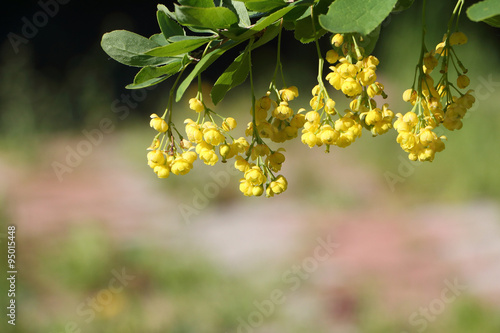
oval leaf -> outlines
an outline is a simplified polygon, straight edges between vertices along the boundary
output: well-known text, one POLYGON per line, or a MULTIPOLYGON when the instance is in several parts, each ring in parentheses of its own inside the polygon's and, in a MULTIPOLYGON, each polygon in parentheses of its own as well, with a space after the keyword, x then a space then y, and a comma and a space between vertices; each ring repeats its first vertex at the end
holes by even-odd
POLYGON ((134 83, 127 86, 128 89, 137 89, 142 88, 156 84, 166 79, 176 73, 179 72, 182 66, 182 59, 179 58, 166 65, 158 67, 147 66, 141 69, 137 74, 134 79, 134 83))
POLYGON ((159 44, 152 40, 125 30, 117 30, 104 34, 102 38, 101 45, 103 49, 110 57, 119 62, 126 65, 138 67, 161 65, 167 63, 172 60, 169 58, 152 56, 143 54, 151 49, 159 47, 159 44))
POLYGON ((214 1, 212 0, 179 0, 179 4, 186 6, 197 7, 204 7, 206 8, 215 7, 214 1))
POLYGON ((212 37, 206 37, 184 36, 182 40, 179 40, 167 45, 155 48, 146 52, 147 56, 148 55, 159 57, 168 57, 182 54, 187 53, 194 50, 207 43, 213 39, 212 37))
POLYGON ((339 33, 352 33, 356 32, 365 35, 367 35, 383 22, 383 21, 390 13, 397 1, 398 0, 335 0, 331 5, 326 15, 320 15, 319 20, 322 27, 330 32, 339 33))
POLYGON ((471 6, 467 9, 467 15, 469 19, 476 22, 483 21, 495 27, 499 27, 500 20, 498 16, 500 15, 500 1, 496 0, 485 0, 475 4, 471 6))
POLYGON ((246 0, 248 1, 244 1, 247 8, 252 11, 263 12, 267 12, 275 9, 278 8, 286 6, 287 4, 285 1, 281 0, 246 0))
POLYGON ((238 39, 246 39, 258 32, 265 29, 267 27, 275 22, 282 17, 287 13, 294 8, 294 7, 290 5, 275 12, 269 15, 258 20, 254 25, 254 26, 242 34, 238 36, 238 39))
POLYGON ((251 24, 250 18, 246 7, 244 3, 238 1, 228 0, 224 0, 223 2, 225 7, 226 7, 233 11, 238 17, 239 21, 238 26, 246 28, 250 26, 251 24))
POLYGON ((184 25, 189 26, 202 27, 214 30, 228 28, 233 24, 238 23, 238 17, 230 9, 223 7, 204 8, 183 6, 176 5, 175 12, 178 22, 184 25))
POLYGON ((224 72, 218 79, 214 85, 211 91, 211 97, 214 105, 218 104, 224 97, 229 90, 243 83, 246 79, 249 72, 249 60, 248 53, 245 49, 245 52, 238 56, 234 61, 224 72))
POLYGON ((157 17, 158 23, 163 34, 166 39, 170 38, 172 36, 181 35, 185 35, 185 33, 182 27, 169 17, 164 11, 158 10, 157 13, 157 17))
POLYGON ((136 89, 141 89, 158 84, 162 82, 168 78, 168 76, 164 76, 166 77, 160 77, 154 78, 138 84, 132 83, 124 87, 127 89, 133 90, 136 89))

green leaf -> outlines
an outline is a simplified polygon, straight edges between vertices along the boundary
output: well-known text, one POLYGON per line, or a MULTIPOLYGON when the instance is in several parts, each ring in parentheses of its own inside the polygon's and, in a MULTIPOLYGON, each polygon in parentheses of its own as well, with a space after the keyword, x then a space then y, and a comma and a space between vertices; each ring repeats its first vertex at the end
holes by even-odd
POLYGON ((311 14, 311 9, 312 8, 308 7, 309 16, 307 16, 295 22, 295 30, 294 35, 296 39, 303 43, 310 43, 324 35, 327 32, 320 25, 318 21, 318 15, 326 13, 331 3, 330 1, 320 0, 313 8, 312 10, 315 16, 314 21, 314 30, 313 27, 313 19, 310 14, 311 14), (316 34, 313 32, 316 31, 316 34))
POLYGON ((170 44, 155 48, 145 53, 148 55, 160 57, 168 57, 182 54, 187 53, 196 49, 214 39, 213 37, 182 36, 183 39, 176 41, 174 36, 170 39, 175 41, 170 44))
POLYGON ((233 24, 238 23, 238 17, 230 9, 223 7, 204 8, 181 6, 176 5, 175 12, 178 22, 183 25, 192 26, 211 29, 214 30, 228 28, 233 24))
POLYGON ((381 24, 385 18, 389 15, 397 0, 335 0, 331 5, 326 15, 320 15, 319 20, 322 27, 330 32, 339 33, 351 33, 356 32, 364 35, 368 34, 381 24))
POLYGON ((158 67, 147 66, 141 69, 137 74, 134 79, 133 83, 126 86, 127 89, 140 89, 154 85, 159 83, 165 80, 180 70, 182 66, 181 59, 174 59, 176 60, 164 66, 158 67))
POLYGON ((280 23, 275 23, 267 27, 263 35, 253 43, 252 50, 257 48, 263 45, 272 40, 279 34, 280 28, 280 23))
POLYGON ((469 19, 475 22, 483 21, 484 22, 495 27, 500 27, 500 1, 496 0, 485 0, 475 4, 471 6, 467 9, 467 15, 469 19))
POLYGON ((238 1, 230 0, 224 0, 223 2, 225 6, 226 7, 233 11, 237 15, 239 20, 238 25, 238 26, 246 28, 250 26, 251 24, 250 18, 246 6, 245 8, 245 4, 238 1))
POLYGON ((182 97, 185 92, 195 77, 200 74, 221 56, 228 50, 242 42, 228 41, 220 48, 208 53, 199 61, 191 72, 183 81, 179 86, 176 93, 176 101, 178 102, 182 97))
POLYGON ((245 50, 244 53, 240 54, 228 68, 224 72, 218 79, 214 85, 211 91, 211 97, 214 105, 218 104, 224 97, 229 90, 243 83, 246 79, 248 75, 249 71, 249 58, 247 50, 245 50))
POLYGON ((267 16, 262 18, 255 23, 253 27, 249 29, 244 33, 239 36, 238 35, 238 39, 246 39, 258 32, 265 29, 267 27, 275 22, 282 17, 287 13, 294 8, 293 6, 290 6, 283 8, 267 16))
POLYGON ((286 21, 292 21, 294 22, 302 19, 306 17, 311 15, 311 10, 310 6, 295 6, 292 10, 285 15, 284 15, 283 19, 286 21))
POLYGON ((286 6, 287 4, 285 1, 281 0, 242 0, 245 4, 248 9, 252 11, 263 12, 268 12, 278 8, 286 6))
POLYGON ((103 49, 110 57, 119 62, 126 65, 138 67, 161 65, 167 63, 172 60, 170 58, 153 56, 144 54, 146 52, 161 45, 152 40, 125 30, 117 30, 104 34, 102 38, 101 45, 103 49))
POLYGON ((180 35, 185 35, 185 33, 184 29, 168 16, 164 11, 158 10, 157 13, 157 19, 161 30, 163 34, 166 39, 170 38, 171 36, 180 35))
POLYGON ((179 4, 185 6, 197 7, 208 8, 215 7, 214 1, 212 0, 178 0, 179 4))
POLYGON ((367 55, 371 54, 374 49, 379 38, 380 33, 381 29, 381 25, 378 26, 378 27, 369 34, 365 36, 364 36, 362 41, 358 43, 359 46, 364 48, 365 54, 367 55))
POLYGON ((162 33, 158 33, 158 34, 151 35, 149 39, 154 42, 161 46, 163 46, 169 44, 169 40, 168 42, 162 33))
POLYGON ((162 4, 158 4, 157 6, 157 10, 160 11, 161 11, 167 15, 170 18, 174 20, 176 20, 175 13, 171 12, 170 11, 166 6, 162 4))
POLYGON ((483 21, 491 26, 498 28, 500 28, 500 15, 497 15, 491 18, 486 19, 483 21))
POLYGON ((311 17, 307 17, 296 22, 295 26, 294 37, 302 43, 306 44, 314 41, 314 40, 319 38, 327 32, 319 26, 316 27, 316 35, 312 27, 313 22, 311 17))
POLYGON ((398 0, 392 11, 392 13, 398 13, 403 11, 409 8, 413 4, 415 0, 398 0))

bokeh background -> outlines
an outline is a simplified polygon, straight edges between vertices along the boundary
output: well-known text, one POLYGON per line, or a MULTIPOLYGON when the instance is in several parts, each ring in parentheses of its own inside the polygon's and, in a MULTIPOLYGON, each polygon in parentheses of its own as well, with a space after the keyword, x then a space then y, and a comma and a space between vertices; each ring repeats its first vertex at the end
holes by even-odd
MULTIPOLYGON (((446 149, 431 163, 411 163, 395 141, 395 131, 373 139, 367 132, 348 149, 332 149, 331 154, 304 146, 298 139, 286 145, 286 162, 282 170, 289 180, 289 190, 276 198, 245 198, 238 192, 238 179, 229 165, 203 166, 198 160, 192 173, 159 181, 146 164, 145 153, 155 132, 149 127, 149 115, 166 109, 169 81, 152 90, 129 92, 123 87, 131 82, 136 71, 109 59, 99 46, 102 33, 122 28, 147 36, 159 32, 155 18, 155 1, 66 2, 48 21, 15 49, 7 38, 10 32, 22 36, 24 25, 42 10, 40 3, 18 1, 7 4, 2 8, 0 58, 0 238, 2 272, 6 270, 7 225, 17 226, 17 326, 6 325, 7 279, 1 278, 1 332, 121 332, 215 332, 369 332, 500 332, 500 130, 500 56, 500 30, 462 18, 461 25, 470 42, 457 50, 468 70, 477 100, 460 131, 446 132, 446 149), (57 177, 53 163, 68 164, 67 157, 74 166, 57 177), (87 152, 80 159, 67 156, 77 149, 87 152), (85 132, 95 139, 90 144, 85 132), (96 133, 104 125, 106 133, 96 133)), ((385 85, 392 111, 405 113, 410 108, 401 101, 402 92, 411 85, 420 47, 420 0, 410 10, 390 16, 384 23, 375 54, 380 60, 378 79, 385 85)), ((314 45, 302 45, 289 33, 284 35, 283 58, 288 85, 298 85, 301 95, 294 108, 306 105, 317 74, 314 45)), ((431 48, 441 40, 454 1, 429 2, 427 46, 431 48)), ((232 91, 217 109, 222 115, 237 115, 241 134, 249 116, 250 98, 246 84, 232 91)), ((275 43, 254 53, 258 95, 265 93, 274 64, 275 43)), ((207 90, 231 59, 230 54, 203 76, 207 90)), ((193 115, 184 100, 175 107, 177 122, 193 115)), ((321 41, 325 53, 329 41, 321 41)))

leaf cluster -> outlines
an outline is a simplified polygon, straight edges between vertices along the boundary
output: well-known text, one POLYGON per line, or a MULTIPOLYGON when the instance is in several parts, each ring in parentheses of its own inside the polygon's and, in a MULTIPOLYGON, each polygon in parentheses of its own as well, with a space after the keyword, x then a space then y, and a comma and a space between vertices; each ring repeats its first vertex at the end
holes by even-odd
MULTIPOLYGON (((249 52, 267 43, 277 37, 282 28, 294 31, 295 38, 302 43, 309 43, 329 32, 334 33, 357 33, 368 36, 369 44, 363 46, 368 51, 374 47, 380 30, 380 25, 391 12, 397 12, 408 9, 415 0, 239 0, 178 0, 172 12, 163 4, 158 4, 156 16, 161 32, 148 38, 125 30, 116 30, 103 35, 101 45, 104 51, 113 59, 123 64, 141 68, 127 89, 140 89, 157 84, 178 73, 183 74, 188 67, 193 67, 175 89, 175 100, 179 101, 193 80, 229 50, 246 42, 247 46, 243 50, 224 71, 214 85, 211 95, 214 104, 220 102, 228 91, 246 80, 249 70, 249 52)), ((470 18, 475 21, 483 20, 490 24, 498 24, 500 9, 496 0, 486 0, 469 8, 468 13, 470 18)))

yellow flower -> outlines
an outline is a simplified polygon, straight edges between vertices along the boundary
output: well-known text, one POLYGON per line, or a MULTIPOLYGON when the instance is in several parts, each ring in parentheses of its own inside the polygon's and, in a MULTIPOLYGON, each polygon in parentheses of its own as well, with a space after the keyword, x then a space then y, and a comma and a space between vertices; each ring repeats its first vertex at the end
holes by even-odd
POLYGON ((333 64, 338 61, 339 57, 338 53, 334 50, 329 50, 326 54, 326 60, 331 64, 333 64))
POLYGON ((278 91, 283 101, 291 101, 295 98, 299 96, 298 90, 296 86, 291 86, 278 91))
POLYGON ((191 170, 192 166, 187 160, 181 157, 177 157, 173 162, 171 166, 171 172, 175 174, 176 175, 184 175, 188 173, 191 170))
POLYGON ((231 147, 229 145, 225 144, 219 146, 219 152, 221 156, 224 159, 230 158, 227 156, 230 156, 231 152, 231 147))
POLYGON ((435 53, 440 56, 446 56, 447 54, 447 52, 445 48, 446 44, 446 42, 445 41, 438 43, 435 49, 435 53))
POLYGON ((204 149, 199 154, 200 158, 205 164, 213 166, 214 165, 218 162, 218 157, 216 153, 212 150, 204 149))
POLYGON ((217 128, 213 127, 208 127, 210 128, 205 128, 203 131, 203 139, 208 143, 214 146, 217 146, 221 144, 225 139, 224 135, 221 134, 217 128))
POLYGON ((290 140, 296 138, 299 131, 297 128, 297 127, 290 126, 286 126, 284 132, 285 132, 285 136, 286 140, 290 140))
POLYGON ((170 173, 170 171, 168 167, 164 165, 158 165, 154 167, 154 172, 157 174, 158 178, 168 178, 170 173))
POLYGON ((340 47, 343 43, 344 42, 344 38, 343 35, 339 34, 335 34, 332 38, 331 40, 331 44, 336 47, 340 47))
POLYGON ((364 86, 368 86, 374 83, 375 82, 377 77, 375 71, 372 69, 364 69, 364 70, 358 73, 357 78, 361 83, 364 86))
POLYGON ((301 139, 302 142, 307 145, 311 148, 315 146, 317 142, 317 138, 315 134, 311 132, 307 131, 302 134, 301 139))
MULTIPOLYGON (((344 80, 341 75, 337 72, 335 71, 333 71, 326 75, 326 80, 328 80, 331 86, 332 85, 336 90, 340 90, 342 86, 344 80)), ((329 68, 335 68, 333 66, 329 68)))
POLYGON ((424 66, 424 72, 427 74, 431 72, 438 64, 438 61, 435 56, 434 57, 435 51, 433 50, 430 52, 425 53, 423 60, 424 66))
POLYGON ((450 36, 449 43, 450 41, 450 45, 462 45, 466 43, 467 43, 468 40, 466 36, 463 32, 455 32, 450 36))
POLYGON ((382 116, 381 112, 379 108, 377 108, 370 110, 366 115, 365 119, 365 123, 369 126, 373 125, 378 122, 382 120, 382 116))
POLYGON ((362 61, 363 67, 368 68, 375 70, 376 66, 378 66, 379 62, 378 58, 372 55, 370 55, 362 61))
POLYGON ((305 120, 306 120, 311 123, 319 123, 320 121, 320 114, 316 111, 308 111, 305 116, 305 120))
POLYGON ((261 196, 263 194, 264 190, 262 185, 258 186, 254 186, 252 189, 252 195, 255 196, 261 196))
POLYGON ((204 141, 202 141, 196 145, 195 150, 197 154, 200 154, 202 151, 207 150, 213 150, 214 148, 213 146, 209 144, 204 141))
POLYGON ((154 151, 150 151, 147 155, 148 165, 152 168, 156 167, 158 165, 164 165, 166 161, 164 153, 158 150, 152 150, 154 151))
POLYGON ((281 120, 283 120, 287 119, 292 116, 293 116, 293 110, 289 107, 287 102, 286 101, 282 101, 279 106, 273 110, 273 116, 281 120))
POLYGON ((253 166, 253 167, 245 171, 244 176, 244 177, 250 184, 254 186, 258 186, 266 182, 266 177, 258 166, 253 166))
POLYGON ((357 81, 352 78, 347 78, 342 85, 341 89, 344 94, 351 97, 359 95, 362 91, 362 87, 361 86, 357 81))
POLYGON ((421 144, 425 147, 437 141, 438 139, 437 135, 433 132, 432 133, 431 128, 427 127, 419 133, 419 140, 421 144))
MULTIPOLYGON (((306 121, 305 116, 304 114, 299 113, 295 115, 294 116, 290 122, 290 124, 292 127, 299 128, 303 127, 306 121)), ((300 110, 299 111, 300 113, 300 110)))
POLYGON ((266 122, 261 122, 257 127, 259 134, 262 138, 269 138, 273 136, 274 131, 273 127, 270 123, 266 122))
POLYGON ((262 97, 256 101, 256 105, 257 109, 261 109, 265 111, 267 111, 270 109, 272 102, 268 95, 262 97))
POLYGON ((166 121, 158 116, 157 114, 153 114, 149 117, 151 117, 150 126, 151 127, 158 131, 162 133, 167 131, 168 129, 168 125, 166 121))
POLYGON ((237 153, 245 153, 248 149, 249 148, 249 144, 247 140, 243 137, 241 137, 234 141, 233 141, 232 145, 236 150, 237 153))
POLYGON ((192 142, 188 141, 190 140, 182 139, 179 144, 182 149, 188 149, 192 147, 193 147, 193 146, 192 142))
POLYGON ((276 151, 267 158, 266 159, 266 164, 275 172, 280 171, 283 164, 285 160, 285 156, 281 153, 278 151, 276 151))
POLYGON ((325 112, 331 115, 335 115, 336 114, 335 105, 336 105, 335 101, 329 98, 326 103, 325 108, 325 112))
POLYGON ((196 98, 191 98, 189 101, 189 106, 190 108, 198 113, 199 113, 205 110, 203 103, 198 99, 196 98))
POLYGON ((271 182, 268 187, 266 191, 266 196, 270 197, 274 196, 274 194, 278 195, 284 192, 287 188, 288 183, 287 182, 286 178, 281 175, 279 175, 276 179, 276 180, 271 182))
POLYGON ((237 156, 235 160, 235 161, 234 165, 236 169, 242 172, 244 172, 248 169, 250 168, 250 163, 240 156, 237 156))
POLYGON ((402 119, 406 123, 411 127, 415 127, 418 123, 419 121, 417 114, 411 111, 405 114, 402 119))
POLYGON ((189 141, 196 143, 200 143, 203 139, 203 133, 199 130, 199 125, 193 122, 191 122, 186 125, 185 130, 189 141))
POLYGON ((234 129, 237 125, 237 123, 235 119, 231 117, 227 117, 222 124, 222 126, 223 130, 227 132, 234 129))
POLYGON ((323 108, 324 104, 324 103, 323 99, 319 98, 317 97, 319 96, 314 96, 310 101, 310 105, 312 109, 317 110, 323 108))
POLYGON ((332 145, 335 144, 340 135, 340 133, 339 132, 334 130, 330 125, 325 125, 322 129, 320 133, 320 138, 323 143, 328 145, 332 145))
POLYGON ((254 186, 247 180, 243 178, 243 179, 240 180, 239 190, 246 196, 252 196, 253 194, 253 190, 254 186))
POLYGON ((410 88, 410 89, 405 90, 403 94, 403 100, 406 102, 410 102, 414 103, 417 97, 417 92, 414 90, 410 88))
POLYGON ((348 62, 345 62, 337 66, 337 72, 345 79, 351 78, 351 79, 355 78, 358 71, 358 68, 354 65, 348 62))
POLYGON ((397 141, 403 149, 404 150, 408 152, 412 149, 414 148, 417 143, 417 142, 416 138, 414 134, 410 132, 400 132, 397 137, 397 141))
POLYGON ((457 79, 457 85, 460 89, 464 89, 465 88, 470 84, 470 80, 467 75, 460 75, 457 79))
POLYGON ((194 162, 197 158, 197 154, 193 151, 188 151, 181 154, 182 158, 189 162, 187 163, 193 164, 194 162))
POLYGON ((267 156, 270 154, 270 150, 268 146, 265 144, 258 144, 254 146, 251 152, 251 157, 253 160, 257 159, 258 156, 267 156))
POLYGON ((382 94, 384 87, 381 83, 377 82, 374 83, 368 86, 367 91, 367 95, 368 93, 369 97, 373 98, 374 96, 382 94))

